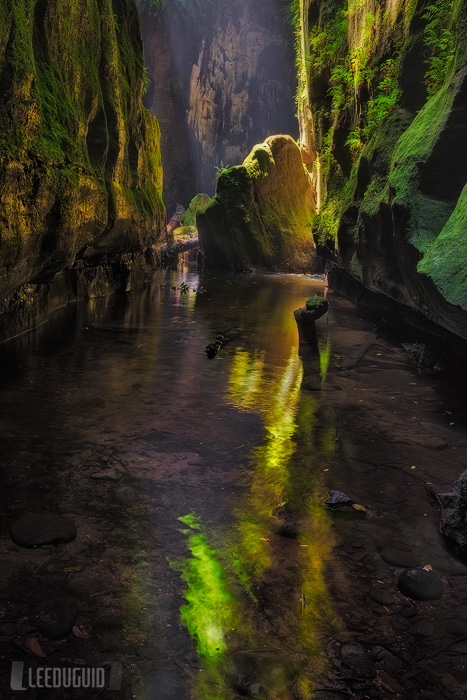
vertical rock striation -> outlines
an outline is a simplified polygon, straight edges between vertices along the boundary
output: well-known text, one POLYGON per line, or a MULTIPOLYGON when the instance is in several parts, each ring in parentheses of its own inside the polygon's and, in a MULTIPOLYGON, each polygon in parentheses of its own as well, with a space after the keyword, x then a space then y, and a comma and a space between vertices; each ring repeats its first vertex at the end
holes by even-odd
POLYGON ((2 338, 23 330, 45 319, 48 311, 76 298, 108 293, 118 288, 128 288, 139 277, 162 231, 165 215, 161 197, 162 181, 158 124, 142 106, 144 83, 143 56, 138 14, 133 0, 5 0, 0 5, 0 223, 0 311, 3 323, 2 338))
POLYGON ((311 166, 319 212, 313 228, 319 249, 341 279, 352 278, 370 290, 386 296, 421 313, 444 328, 467 339, 467 215, 465 142, 467 138, 467 8, 465 0, 434 0, 430 5, 420 0, 294 0, 298 78, 298 105, 302 148, 311 166))
POLYGON ((201 0, 185 3, 180 0, 169 0, 157 10, 153 8, 152 0, 138 0, 142 16, 143 35, 148 74, 153 84, 149 86, 146 104, 160 121, 162 132, 162 154, 166 186, 165 199, 170 209, 180 200, 186 204, 197 191, 213 193, 217 166, 240 164, 253 146, 272 134, 281 133, 298 134, 294 101, 294 83, 293 31, 286 21, 288 0, 201 0))

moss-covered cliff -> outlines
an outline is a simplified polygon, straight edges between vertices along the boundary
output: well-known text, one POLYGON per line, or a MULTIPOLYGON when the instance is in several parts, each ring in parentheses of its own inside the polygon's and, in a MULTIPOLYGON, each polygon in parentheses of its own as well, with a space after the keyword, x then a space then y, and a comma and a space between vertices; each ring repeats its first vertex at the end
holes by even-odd
POLYGON ((302 150, 314 178, 319 212, 314 225, 320 252, 341 270, 375 292, 381 292, 425 314, 429 319, 467 338, 467 272, 464 263, 467 249, 466 206, 467 160, 464 153, 467 136, 467 6, 463 0, 294 0, 299 88, 297 94, 302 150))
POLYGON ((314 203, 310 177, 302 162, 298 146, 290 136, 279 135, 268 137, 264 143, 255 146, 242 165, 226 169, 219 175, 216 194, 205 211, 197 216, 199 239, 206 266, 219 269, 245 270, 258 267, 290 271, 309 271, 314 269, 316 256, 311 229, 311 221, 314 203))
MULTIPOLYGON (((134 0, 4 0, 0 4, 0 166, 0 290, 1 312, 14 311, 26 327, 43 318, 49 309, 78 296, 95 295, 130 284, 136 268, 141 268, 139 255, 158 240, 165 215, 161 197, 162 180, 158 124, 141 105, 144 88, 144 63, 138 16, 134 0), (40 299, 40 309, 35 309, 34 298, 40 299)), ((14 324, 2 334, 14 331, 14 324)))

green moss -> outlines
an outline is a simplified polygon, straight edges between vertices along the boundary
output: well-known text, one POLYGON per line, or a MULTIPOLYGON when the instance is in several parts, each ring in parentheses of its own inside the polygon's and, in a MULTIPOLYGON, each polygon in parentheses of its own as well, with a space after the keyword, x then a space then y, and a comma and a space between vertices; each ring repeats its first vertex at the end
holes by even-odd
POLYGON ((418 266, 417 271, 431 278, 446 299, 451 303, 467 310, 467 185, 463 191, 452 214, 442 229, 434 244, 428 248, 418 266))
POLYGON ((306 309, 310 311, 314 311, 317 307, 319 307, 323 300, 323 298, 319 296, 315 296, 310 298, 306 301, 306 309))
POLYGON ((302 164, 299 150, 294 140, 288 136, 270 136, 265 142, 254 147, 242 165, 229 168, 219 176, 216 194, 202 216, 198 217, 200 240, 203 240, 203 229, 210 232, 205 234, 205 244, 210 250, 210 256, 220 267, 273 266, 300 265, 300 269, 306 268, 305 258, 313 258, 313 241, 311 231, 312 207, 309 177, 302 164))
POLYGON ((204 212, 211 201, 211 197, 209 195, 202 193, 198 193, 191 201, 188 208, 186 212, 182 218, 182 223, 186 226, 196 226, 196 219, 197 215, 204 212))
MULTIPOLYGON (((16 264, 9 241, 16 241, 19 251, 34 236, 39 250, 41 236, 45 236, 49 218, 53 220, 56 243, 72 261, 73 253, 102 235, 119 219, 135 223, 133 241, 122 240, 120 245, 135 247, 153 242, 156 220, 159 231, 164 209, 161 196, 162 182, 158 125, 142 106, 144 82, 143 56, 138 17, 134 0, 43 0, 8 0, 0 4, 0 71, 2 79, 2 100, 0 106, 0 167, 15 174, 16 185, 13 192, 10 175, 2 180, 8 183, 1 193, 4 217, 0 254, 4 264, 16 264)), ((26 275, 32 259, 20 261, 26 275)), ((119 243, 116 236, 112 243, 117 247, 119 243)))
POLYGON ((425 249, 427 245, 431 245, 443 227, 452 212, 452 205, 443 201, 429 198, 420 191, 419 167, 427 161, 446 121, 453 103, 454 98, 461 82, 460 78, 446 85, 431 97, 406 130, 399 140, 393 156, 392 170, 389 179, 389 185, 395 192, 393 203, 402 207, 409 212, 410 218, 407 227, 407 237, 418 249, 425 249))
POLYGON ((274 165, 274 160, 270 148, 265 144, 259 144, 254 147, 243 163, 243 167, 245 167, 252 179, 255 179, 266 174, 270 166, 274 165))

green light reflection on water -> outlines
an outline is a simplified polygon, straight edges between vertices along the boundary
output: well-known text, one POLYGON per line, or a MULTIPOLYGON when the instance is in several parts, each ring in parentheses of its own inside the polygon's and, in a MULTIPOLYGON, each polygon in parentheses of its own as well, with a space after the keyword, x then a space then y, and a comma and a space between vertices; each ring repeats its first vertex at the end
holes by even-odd
MULTIPOLYGON (((323 632, 336 631, 339 625, 334 613, 326 578, 326 570, 334 545, 329 515, 323 507, 322 461, 334 448, 335 431, 334 416, 318 399, 301 391, 303 371, 297 348, 293 347, 284 367, 268 367, 263 353, 250 354, 243 349, 237 349, 232 359, 228 388, 228 401, 241 410, 257 413, 262 417, 266 434, 263 444, 253 450, 248 461, 246 494, 234 512, 236 521, 228 532, 211 532, 208 539, 217 543, 213 549, 195 514, 179 519, 191 528, 186 531, 191 557, 177 566, 187 587, 181 616, 196 644, 204 672, 192 683, 192 697, 197 700, 227 700, 233 697, 232 678, 236 676, 235 664, 241 663, 235 650, 246 645, 257 651, 269 649, 272 656, 269 660, 265 657, 255 671, 255 679, 261 682, 262 691, 258 697, 284 700, 290 697, 291 682, 306 695, 312 690, 316 673, 324 668, 322 641, 323 632), (277 603, 270 603, 273 618, 288 629, 286 639, 274 635, 275 623, 264 619, 258 600, 258 592, 270 575, 280 580, 284 559, 284 540, 278 542, 276 533, 284 505, 296 513, 299 529, 298 540, 288 555, 293 581, 283 589, 279 584, 277 603), (304 597, 307 605, 302 610, 299 600, 304 597)), ((330 341, 320 347, 321 377, 325 382, 330 356, 330 341)))

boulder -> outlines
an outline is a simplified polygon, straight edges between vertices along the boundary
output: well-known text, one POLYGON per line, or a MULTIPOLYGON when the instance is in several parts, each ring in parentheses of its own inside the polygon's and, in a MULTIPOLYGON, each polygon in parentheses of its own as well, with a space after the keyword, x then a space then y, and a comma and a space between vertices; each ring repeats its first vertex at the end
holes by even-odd
POLYGON ((55 544, 61 542, 68 542, 75 539, 77 531, 74 523, 68 518, 59 514, 47 512, 40 512, 25 515, 16 520, 10 527, 10 536, 15 543, 21 546, 33 548, 48 544, 55 544))
POLYGON ((264 143, 255 146, 242 165, 226 169, 219 176, 215 196, 204 212, 198 215, 197 222, 200 243, 206 267, 211 268, 241 270, 256 268, 277 269, 285 271, 312 271, 316 264, 316 255, 311 228, 311 221, 315 207, 310 177, 302 162, 299 147, 290 136, 279 135, 268 137, 264 143))
POLYGON ((417 600, 435 600, 440 598, 443 593, 443 584, 441 578, 433 571, 421 568, 404 569, 399 576, 397 585, 402 594, 417 600))

